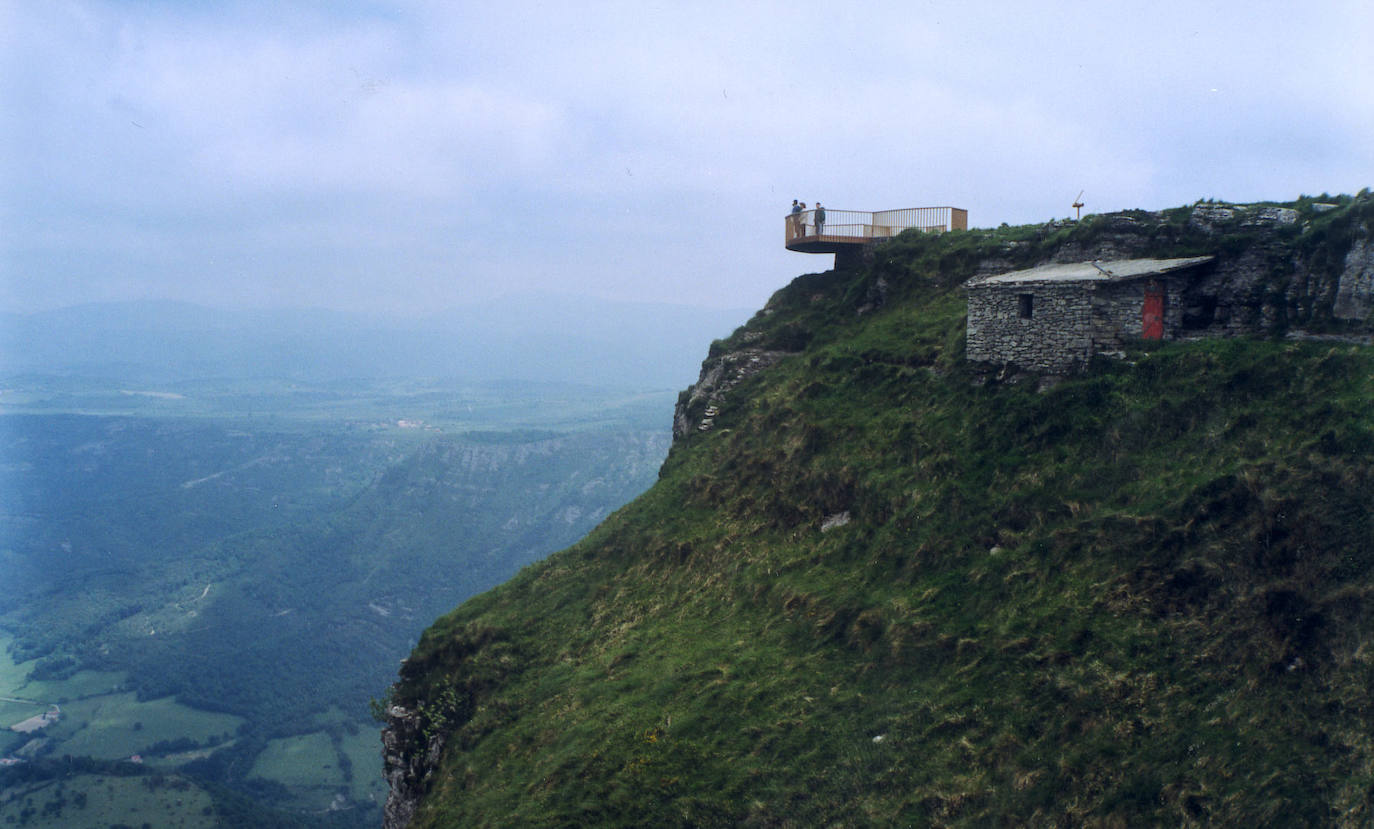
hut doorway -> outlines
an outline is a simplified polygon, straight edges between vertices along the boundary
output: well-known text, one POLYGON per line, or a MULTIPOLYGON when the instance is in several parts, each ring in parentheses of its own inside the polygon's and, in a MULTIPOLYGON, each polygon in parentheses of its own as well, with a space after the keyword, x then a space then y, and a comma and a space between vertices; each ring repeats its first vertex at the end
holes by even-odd
POLYGON ((1158 283, 1152 281, 1145 287, 1144 300, 1142 311, 1142 338, 1150 340, 1159 340, 1163 338, 1164 288, 1158 283))

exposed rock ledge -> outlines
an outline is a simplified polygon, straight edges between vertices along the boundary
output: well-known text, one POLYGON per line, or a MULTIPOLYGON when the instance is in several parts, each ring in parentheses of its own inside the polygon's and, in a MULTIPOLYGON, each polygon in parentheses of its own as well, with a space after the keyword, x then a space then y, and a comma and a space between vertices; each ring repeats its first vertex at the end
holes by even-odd
POLYGON ((690 434, 695 423, 697 430, 707 431, 714 426, 714 418, 724 403, 728 392, 745 379, 773 365, 793 352, 747 348, 705 360, 698 381, 681 395, 675 407, 673 433, 675 441, 690 434))
POLYGON ((1356 239, 1346 257, 1343 270, 1339 278, 1332 316, 1340 319, 1363 321, 1369 319, 1374 308, 1374 245, 1367 236, 1356 239))
POLYGON ((384 774, 389 790, 384 810, 384 829, 404 829, 410 822, 427 786, 428 778, 437 767, 443 746, 443 738, 437 734, 426 742, 422 730, 422 718, 418 712, 412 712, 400 706, 392 706, 388 711, 387 727, 382 731, 384 774))

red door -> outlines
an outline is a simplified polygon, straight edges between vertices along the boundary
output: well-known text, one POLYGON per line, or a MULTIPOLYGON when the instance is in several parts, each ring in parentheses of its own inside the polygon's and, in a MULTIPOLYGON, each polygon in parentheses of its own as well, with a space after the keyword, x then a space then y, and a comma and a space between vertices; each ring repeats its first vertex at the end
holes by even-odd
POLYGON ((1160 340, 1163 336, 1163 322, 1164 292, 1161 286, 1152 283, 1146 287, 1142 315, 1142 335, 1144 339, 1160 340))

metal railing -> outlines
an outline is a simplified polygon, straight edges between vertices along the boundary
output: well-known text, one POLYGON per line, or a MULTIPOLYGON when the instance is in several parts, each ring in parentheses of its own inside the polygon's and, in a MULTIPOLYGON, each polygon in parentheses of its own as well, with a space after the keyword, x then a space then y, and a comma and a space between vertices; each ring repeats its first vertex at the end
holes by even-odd
POLYGON ((825 209, 825 219, 821 222, 817 221, 818 210, 812 209, 785 216, 786 242, 812 241, 861 243, 876 239, 890 238, 908 229, 915 229, 925 232, 942 232, 954 229, 967 229, 967 210, 951 207, 923 207, 873 212, 825 209))

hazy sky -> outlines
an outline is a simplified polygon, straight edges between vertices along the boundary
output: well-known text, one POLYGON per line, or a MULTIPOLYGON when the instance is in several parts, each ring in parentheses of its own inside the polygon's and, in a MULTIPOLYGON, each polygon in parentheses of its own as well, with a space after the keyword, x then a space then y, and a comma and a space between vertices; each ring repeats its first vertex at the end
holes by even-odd
POLYGON ((1065 217, 1080 189, 1088 212, 1176 206, 1206 197, 1243 201, 1356 191, 1374 181, 1374 3, 1350 2, 883 2, 772 3, 258 2, 0 0, 0 310, 28 310, 115 299, 172 298, 224 306, 301 306, 419 312, 530 290, 725 307, 756 307, 794 275, 827 267, 830 258, 785 252, 782 217, 793 198, 862 210, 934 205, 964 206, 976 227, 1065 217))

